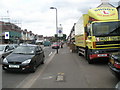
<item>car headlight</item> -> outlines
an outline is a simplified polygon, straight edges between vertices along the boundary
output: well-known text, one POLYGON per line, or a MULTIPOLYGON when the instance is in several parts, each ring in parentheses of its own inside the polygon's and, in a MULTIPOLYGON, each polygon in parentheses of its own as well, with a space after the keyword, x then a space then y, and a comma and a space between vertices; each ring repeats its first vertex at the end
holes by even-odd
POLYGON ((8 63, 7 59, 5 57, 3 60, 3 63, 8 63))
POLYGON ((21 63, 24 64, 29 64, 31 60, 32 59, 29 59, 23 62, 21 63))
POLYGON ((115 60, 115 64, 120 64, 120 62, 116 61, 115 60))

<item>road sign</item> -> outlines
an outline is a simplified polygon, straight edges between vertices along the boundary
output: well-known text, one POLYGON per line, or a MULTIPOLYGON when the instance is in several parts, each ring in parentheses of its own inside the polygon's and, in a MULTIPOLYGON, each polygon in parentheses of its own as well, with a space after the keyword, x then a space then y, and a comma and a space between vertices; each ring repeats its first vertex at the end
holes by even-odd
POLYGON ((63 37, 63 29, 61 25, 59 28, 58 26, 58 37, 63 37))
POLYGON ((9 32, 5 32, 5 39, 9 39, 9 32))

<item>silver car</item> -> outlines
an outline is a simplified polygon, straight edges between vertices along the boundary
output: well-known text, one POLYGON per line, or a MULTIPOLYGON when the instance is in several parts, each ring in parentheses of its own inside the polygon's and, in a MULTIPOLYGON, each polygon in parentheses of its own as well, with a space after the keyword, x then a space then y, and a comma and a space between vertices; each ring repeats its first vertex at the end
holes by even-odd
POLYGON ((116 87, 115 85, 116 90, 120 90, 120 81, 116 84, 116 87))
POLYGON ((3 45, 5 44, 1 44, 0 47, 0 65, 2 61, 7 55, 8 55, 13 52, 14 47, 7 44, 3 45))

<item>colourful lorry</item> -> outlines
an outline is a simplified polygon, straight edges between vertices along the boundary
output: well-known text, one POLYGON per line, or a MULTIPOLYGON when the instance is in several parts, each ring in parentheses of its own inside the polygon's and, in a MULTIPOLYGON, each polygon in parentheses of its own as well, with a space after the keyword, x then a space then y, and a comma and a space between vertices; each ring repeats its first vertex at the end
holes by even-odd
POLYGON ((80 56, 82 53, 86 58, 87 59, 89 64, 93 63, 94 59, 97 58, 105 58, 109 57, 109 54, 113 52, 117 52, 120 51, 120 20, 118 20, 118 13, 116 8, 110 7, 101 7, 97 8, 91 9, 88 10, 88 14, 83 14, 75 25, 75 43, 76 49, 80 56))

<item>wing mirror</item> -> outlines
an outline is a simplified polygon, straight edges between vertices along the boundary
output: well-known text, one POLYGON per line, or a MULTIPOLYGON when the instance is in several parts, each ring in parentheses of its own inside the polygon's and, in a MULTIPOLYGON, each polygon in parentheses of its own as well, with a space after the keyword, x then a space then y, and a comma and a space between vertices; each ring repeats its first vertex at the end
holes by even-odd
POLYGON ((36 50, 36 55, 39 55, 40 53, 39 49, 37 52, 36 50))

